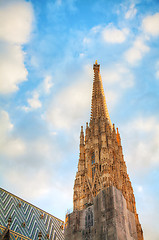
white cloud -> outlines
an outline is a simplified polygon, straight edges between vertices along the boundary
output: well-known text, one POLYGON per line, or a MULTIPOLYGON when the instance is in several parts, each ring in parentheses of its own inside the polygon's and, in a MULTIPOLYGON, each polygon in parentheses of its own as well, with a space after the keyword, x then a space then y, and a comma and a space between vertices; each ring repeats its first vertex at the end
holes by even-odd
POLYGON ((14 92, 18 90, 18 84, 22 82, 27 80, 27 71, 24 64, 24 60, 25 54, 22 48, 22 44, 26 43, 29 39, 30 34, 32 25, 33 17, 33 12, 31 3, 27 2, 23 0, 19 1, 0 1, 0 17, 1 21, 0 28, 1 28, 0 35, 0 70, 1 74, 0 81, 0 94, 6 94, 14 92))
POLYGON ((29 39, 33 17, 33 11, 32 7, 30 3, 25 1, 1 1, 0 6, 0 14, 1 24, 0 29, 1 27, 0 35, 0 39, 8 42, 21 44, 26 43, 29 39))
POLYGON ((113 90, 109 89, 109 91, 105 91, 106 102, 107 104, 108 112, 111 113, 109 112, 113 111, 113 109, 118 100, 119 100, 120 94, 113 90))
POLYGON ((24 65, 24 53, 19 45, 15 45, 7 44, 8 45, 3 44, 3 50, 1 50, 0 57, 0 70, 1 74, 0 79, 0 92, 1 94, 5 94, 14 92, 18 90, 18 85, 19 83, 27 80, 27 71, 24 65))
POLYGON ((118 63, 106 69, 104 69, 102 75, 103 75, 102 80, 103 78, 103 82, 105 82, 110 85, 117 84, 118 84, 118 88, 120 86, 122 88, 128 88, 133 86, 134 84, 134 79, 133 75, 130 70, 126 67, 125 68, 124 64, 120 64, 118 63))
POLYGON ((50 157, 51 158, 53 147, 46 139, 41 138, 37 139, 34 143, 32 143, 34 151, 40 155, 44 159, 48 158, 47 159, 50 157))
POLYGON ((129 9, 126 13, 125 16, 126 19, 131 19, 136 15, 137 11, 136 7, 135 9, 135 4, 131 4, 129 9))
POLYGON ((53 102, 53 103, 50 107, 47 116, 49 121, 53 123, 56 127, 60 128, 64 128, 68 129, 72 127, 72 125, 77 124, 88 109, 90 101, 90 94, 91 88, 88 82, 86 82, 82 81, 74 84, 61 91, 53 102))
POLYGON ((91 92, 92 85, 92 80, 90 76, 89 77, 89 72, 91 68, 86 66, 83 72, 79 75, 77 72, 76 81, 76 82, 62 90, 61 91, 53 100, 49 107, 48 111, 47 112, 47 119, 54 125, 59 128, 64 128, 68 129, 72 127, 74 125, 80 124, 80 122, 87 112, 90 106, 91 92))
POLYGON ((37 206, 47 211, 51 211, 49 210, 52 209, 52 214, 63 219, 65 218, 65 214, 67 209, 72 207, 73 190, 72 181, 71 183, 66 179, 60 179, 58 175, 58 182, 53 173, 51 175, 50 172, 46 170, 41 170, 37 169, 36 171, 27 171, 27 172, 14 169, 13 169, 11 170, 10 170, 5 178, 7 182, 11 186, 16 186, 16 192, 18 193, 19 197, 21 197, 26 200, 30 201, 37 206), (45 199, 45 206, 39 206, 41 200, 45 199), (59 210, 57 209, 61 209, 59 215, 59 210))
POLYGON ((129 32, 130 31, 126 28, 120 29, 122 30, 118 29, 111 24, 108 25, 108 26, 104 28, 102 32, 102 36, 105 42, 114 43, 121 43, 125 41, 127 36, 129 32))
MULTIPOLYGON (((54 206, 54 209, 61 209, 62 214, 61 219, 65 219, 66 210, 71 209, 71 213, 73 209, 72 208, 73 190, 73 184, 69 182, 65 180, 66 181, 55 181, 54 183, 54 187, 51 188, 49 199, 51 199, 51 205, 54 206), (56 198, 54 197, 55 195, 56 197, 56 198)), ((58 211, 56 217, 59 214, 58 211)))
POLYGON ((30 104, 29 110, 34 109, 42 108, 41 107, 42 105, 39 99, 39 93, 35 91, 33 94, 33 97, 28 99, 28 101, 27 99, 29 106, 30 104))
POLYGON ((83 37, 83 43, 84 47, 86 46, 87 48, 91 46, 93 46, 94 39, 95 40, 99 39, 97 38, 101 36, 101 33, 103 29, 102 25, 98 25, 93 27, 87 32, 86 36, 83 37))
POLYGON ((133 65, 138 63, 138 61, 142 59, 145 53, 146 53, 151 49, 144 43, 144 39, 141 38, 143 37, 138 37, 135 41, 133 45, 133 47, 132 47, 127 51, 126 51, 124 55, 126 60, 131 64, 133 65))
POLYGON ((40 100, 39 101, 40 96, 41 96, 45 94, 49 94, 51 89, 53 85, 52 78, 52 76, 48 75, 44 78, 44 79, 39 85, 36 90, 31 93, 32 97, 27 99, 28 105, 29 106, 22 106, 22 109, 27 112, 28 111, 37 109, 42 107, 42 104, 40 100))
POLYGON ((49 192, 50 188, 50 177, 46 171, 42 170, 32 171, 19 171, 19 169, 13 169, 9 171, 7 175, 6 180, 10 185, 16 186, 16 191, 21 193, 23 198, 26 199, 32 200, 37 199, 43 196, 49 192))
POLYGON ((31 95, 31 97, 27 99, 28 106, 22 106, 21 108, 25 111, 27 112, 33 110, 37 109, 42 107, 42 104, 40 100, 38 99, 42 96, 45 96, 45 94, 49 94, 52 87, 53 86, 52 77, 51 75, 46 75, 46 77, 44 79, 34 91, 30 93, 31 95))
POLYGON ((134 86, 134 77, 131 71, 122 63, 116 63, 106 68, 102 69, 102 77, 104 89, 106 89, 105 94, 108 108, 110 114, 112 110, 113 111, 116 104, 119 100, 125 90, 125 89, 130 88, 134 86))
POLYGON ((8 140, 4 142, 3 146, 3 150, 2 152, 6 155, 13 158, 14 157, 20 156, 24 154, 26 150, 26 147, 24 142, 19 138, 9 138, 11 139, 6 139, 8 140))
POLYGON ((19 138, 13 136, 12 132, 13 128, 13 124, 10 121, 10 120, 9 116, 7 112, 3 110, 1 110, 0 113, 0 153, 5 155, 8 156, 12 157, 19 156, 25 153, 26 147, 24 142, 19 138))
POLYGON ((6 138, 5 137, 6 133, 13 129, 13 125, 10 121, 9 116, 7 112, 3 110, 1 110, 0 113, 0 137, 1 135, 0 139, 6 138))
POLYGON ((47 75, 44 80, 43 85, 45 93, 49 94, 51 89, 53 85, 52 78, 52 76, 48 75, 47 75))
POLYGON ((156 118, 150 117, 152 118, 145 119, 141 117, 139 118, 134 120, 133 124, 133 128, 135 131, 146 132, 147 132, 147 133, 152 131, 154 129, 155 119, 156 118))
POLYGON ((143 29, 145 32, 146 33, 147 33, 153 36, 159 36, 159 13, 156 13, 156 14, 149 16, 145 17, 143 20, 142 25, 143 29))
POLYGON ((140 171, 142 168, 142 171, 147 170, 155 166, 159 166, 159 158, 158 160, 159 152, 159 125, 158 121, 155 117, 151 117, 147 118, 142 116, 133 120, 127 124, 122 127, 122 134, 124 134, 124 138, 121 139, 127 139, 127 145, 125 149, 126 153, 126 158, 130 168, 132 172, 134 168, 133 166, 136 166, 135 170, 135 172, 137 168, 140 171))

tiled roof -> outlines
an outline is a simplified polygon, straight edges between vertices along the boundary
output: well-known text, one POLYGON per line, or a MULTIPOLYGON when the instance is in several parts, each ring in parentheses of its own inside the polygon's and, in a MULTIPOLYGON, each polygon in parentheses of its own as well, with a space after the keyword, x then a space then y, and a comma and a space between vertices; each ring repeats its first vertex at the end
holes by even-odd
POLYGON ((20 234, 24 236, 24 239, 30 238, 31 239, 38 239, 38 234, 41 230, 42 234, 42 239, 57 240, 63 240, 64 238, 64 232, 62 228, 63 222, 63 221, 46 212, 35 206, 16 196, 1 188, 0 189, 0 225, 1 225, 5 227, 7 226, 8 219, 11 215, 12 221, 10 228, 10 229, 16 233, 14 234, 20 234))

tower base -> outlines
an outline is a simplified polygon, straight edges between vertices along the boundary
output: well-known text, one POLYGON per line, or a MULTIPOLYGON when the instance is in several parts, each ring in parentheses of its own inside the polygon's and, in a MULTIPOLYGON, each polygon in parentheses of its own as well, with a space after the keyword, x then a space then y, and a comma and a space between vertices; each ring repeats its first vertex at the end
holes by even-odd
POLYGON ((112 186, 99 192, 99 194, 93 199, 93 203, 88 206, 84 209, 80 211, 75 210, 70 214, 68 216, 68 220, 67 225, 65 229, 65 240, 108 240, 138 240, 135 219, 135 215, 127 209, 126 199, 123 196, 121 191, 112 186))

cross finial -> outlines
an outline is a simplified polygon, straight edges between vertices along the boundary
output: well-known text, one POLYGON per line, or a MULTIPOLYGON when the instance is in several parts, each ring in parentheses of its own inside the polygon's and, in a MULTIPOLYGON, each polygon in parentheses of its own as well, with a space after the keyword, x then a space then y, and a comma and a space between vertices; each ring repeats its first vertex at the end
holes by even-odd
POLYGON ((95 64, 93 64, 93 68, 94 70, 98 70, 99 72, 100 67, 100 63, 99 65, 96 59, 95 64))

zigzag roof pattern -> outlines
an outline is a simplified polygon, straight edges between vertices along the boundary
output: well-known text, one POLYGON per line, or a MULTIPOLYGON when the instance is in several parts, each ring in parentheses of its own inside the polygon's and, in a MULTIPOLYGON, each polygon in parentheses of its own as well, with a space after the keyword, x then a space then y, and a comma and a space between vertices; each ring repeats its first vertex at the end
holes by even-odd
POLYGON ((64 222, 61 220, 41 209, 31 204, 20 198, 5 190, 1 188, 0 189, 0 225, 4 226, 4 228, 7 224, 8 219, 11 215, 12 221, 10 229, 15 232, 20 234, 31 239, 38 239, 38 234, 41 230, 42 234, 42 239, 59 240, 63 240, 64 238, 64 233, 62 225, 63 226, 64 222))
MULTIPOLYGON (((21 234, 18 233, 14 231, 9 229, 10 235, 12 240, 32 240, 30 238, 26 237, 21 234)), ((0 225, 0 234, 4 234, 3 233, 6 229, 4 226, 0 225)))

